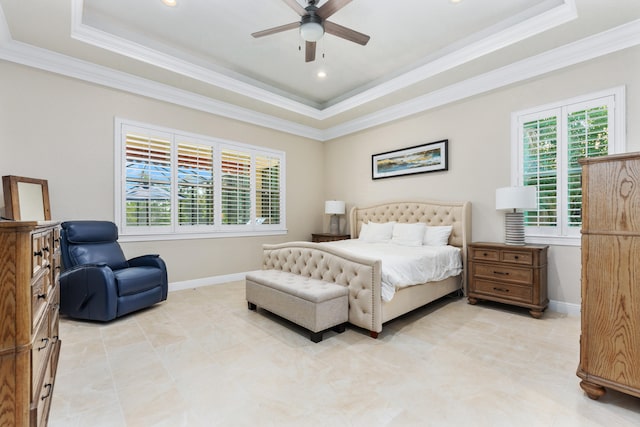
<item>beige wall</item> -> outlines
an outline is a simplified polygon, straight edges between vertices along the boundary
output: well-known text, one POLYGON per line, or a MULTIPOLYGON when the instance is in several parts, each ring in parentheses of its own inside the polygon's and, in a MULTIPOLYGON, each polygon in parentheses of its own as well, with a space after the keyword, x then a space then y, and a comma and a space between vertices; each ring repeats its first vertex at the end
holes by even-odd
POLYGON ((287 219, 288 235, 247 238, 196 239, 192 240, 124 243, 123 247, 127 257, 147 253, 159 253, 167 262, 171 282, 243 272, 260 268, 262 243, 292 240, 309 240, 310 234, 322 228, 323 214, 323 147, 322 143, 189 109, 9 63, 0 60, 0 175, 15 175, 47 179, 49 183, 52 215, 55 220, 86 219, 114 219, 114 116, 220 138, 282 150, 286 152, 287 219))
MULTIPOLYGON (((399 121, 325 143, 325 168, 326 196, 346 200, 348 207, 390 200, 419 200, 423 199, 468 200, 472 201, 473 229, 473 241, 503 241, 503 215, 495 210, 495 189, 510 185, 510 116, 511 112, 623 85, 627 88, 627 151, 640 151, 640 104, 640 48, 633 48, 579 65, 527 82, 449 105, 399 121), (371 155, 378 153, 442 139, 449 139, 449 171, 377 180, 371 180, 371 155)), ((580 251, 578 247, 552 246, 550 250, 549 277, 550 300, 580 304, 580 251)))
MULTIPOLYGON (((127 243, 123 245, 128 256, 152 252, 161 254, 168 262, 171 282, 237 273, 259 268, 262 243, 309 239, 309 234, 328 227, 322 211, 325 198, 346 200, 348 207, 389 200, 416 199, 470 200, 473 204, 473 241, 502 241, 504 217, 494 209, 494 190, 510 184, 510 112, 622 85, 627 87, 627 151, 640 151, 640 110, 640 48, 633 48, 518 85, 499 90, 329 142, 321 143, 75 80, 0 61, 0 173, 49 179, 53 219, 114 219, 113 134, 115 116, 221 138, 284 150, 287 156, 287 207, 288 235, 258 238, 208 239, 127 243), (372 181, 371 176, 371 154, 449 138, 450 171, 372 181)), ((550 251, 549 282, 551 300, 579 304, 580 248, 555 246, 550 251)))

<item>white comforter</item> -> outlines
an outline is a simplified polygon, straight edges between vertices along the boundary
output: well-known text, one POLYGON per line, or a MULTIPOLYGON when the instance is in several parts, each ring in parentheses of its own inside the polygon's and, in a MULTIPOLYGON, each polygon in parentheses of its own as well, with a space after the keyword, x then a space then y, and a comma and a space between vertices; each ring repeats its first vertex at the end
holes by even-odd
POLYGON ((452 246, 421 246, 417 247, 405 246, 389 243, 368 243, 355 239, 324 243, 358 255, 381 260, 382 297, 383 301, 390 301, 396 290, 405 287, 425 283, 431 281, 439 281, 460 274, 462 270, 461 253, 459 248, 452 246))

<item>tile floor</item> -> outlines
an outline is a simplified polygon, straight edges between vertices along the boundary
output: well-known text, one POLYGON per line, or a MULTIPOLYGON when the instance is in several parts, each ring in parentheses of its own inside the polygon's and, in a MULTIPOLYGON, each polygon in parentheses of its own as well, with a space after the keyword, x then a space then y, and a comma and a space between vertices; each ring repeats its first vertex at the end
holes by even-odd
POLYGON ((387 324, 377 341, 372 339, 364 331, 348 327, 345 333, 328 332, 322 342, 314 345, 300 328, 264 311, 248 311, 241 282, 173 292, 163 304, 107 324, 61 320, 62 348, 49 425, 53 427, 118 426, 457 426, 640 426, 640 399, 610 390, 597 403, 584 396, 575 373, 578 362, 579 318, 547 312, 541 321, 531 318, 525 310, 486 303, 471 307, 462 299, 444 299, 387 324))

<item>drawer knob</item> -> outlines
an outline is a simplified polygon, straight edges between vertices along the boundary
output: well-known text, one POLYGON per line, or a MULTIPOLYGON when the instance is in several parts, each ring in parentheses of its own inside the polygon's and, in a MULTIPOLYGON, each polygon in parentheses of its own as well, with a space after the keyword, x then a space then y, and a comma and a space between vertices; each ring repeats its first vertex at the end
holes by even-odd
POLYGON ((37 299, 44 299, 46 298, 46 294, 38 294, 37 297, 37 299))
POLYGON ((42 338, 41 341, 45 344, 42 346, 37 348, 38 351, 40 351, 46 348, 49 342, 49 338, 42 338))
POLYGON ((41 257, 43 256, 43 252, 41 251, 36 251, 32 254, 37 257, 41 257))
POLYGON ((42 396, 41 399, 42 400, 44 400, 48 398, 51 394, 52 388, 52 384, 50 383, 44 385, 44 388, 47 389, 47 394, 42 396))
POLYGON ((508 293, 509 291, 509 289, 507 289, 497 287, 492 288, 496 291, 508 293))
POLYGON ((494 274, 501 275, 509 275, 509 272, 495 271, 493 271, 494 274))
POLYGON ((42 249, 44 252, 49 252, 49 247, 47 246, 42 249))

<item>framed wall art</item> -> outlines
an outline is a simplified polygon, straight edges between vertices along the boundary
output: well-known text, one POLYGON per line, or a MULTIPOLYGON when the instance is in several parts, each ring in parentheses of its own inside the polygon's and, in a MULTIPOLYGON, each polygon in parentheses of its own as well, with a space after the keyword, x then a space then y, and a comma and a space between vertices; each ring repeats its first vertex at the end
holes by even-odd
POLYGON ((377 179, 414 174, 448 170, 448 139, 378 154, 372 155, 372 179, 377 179))

